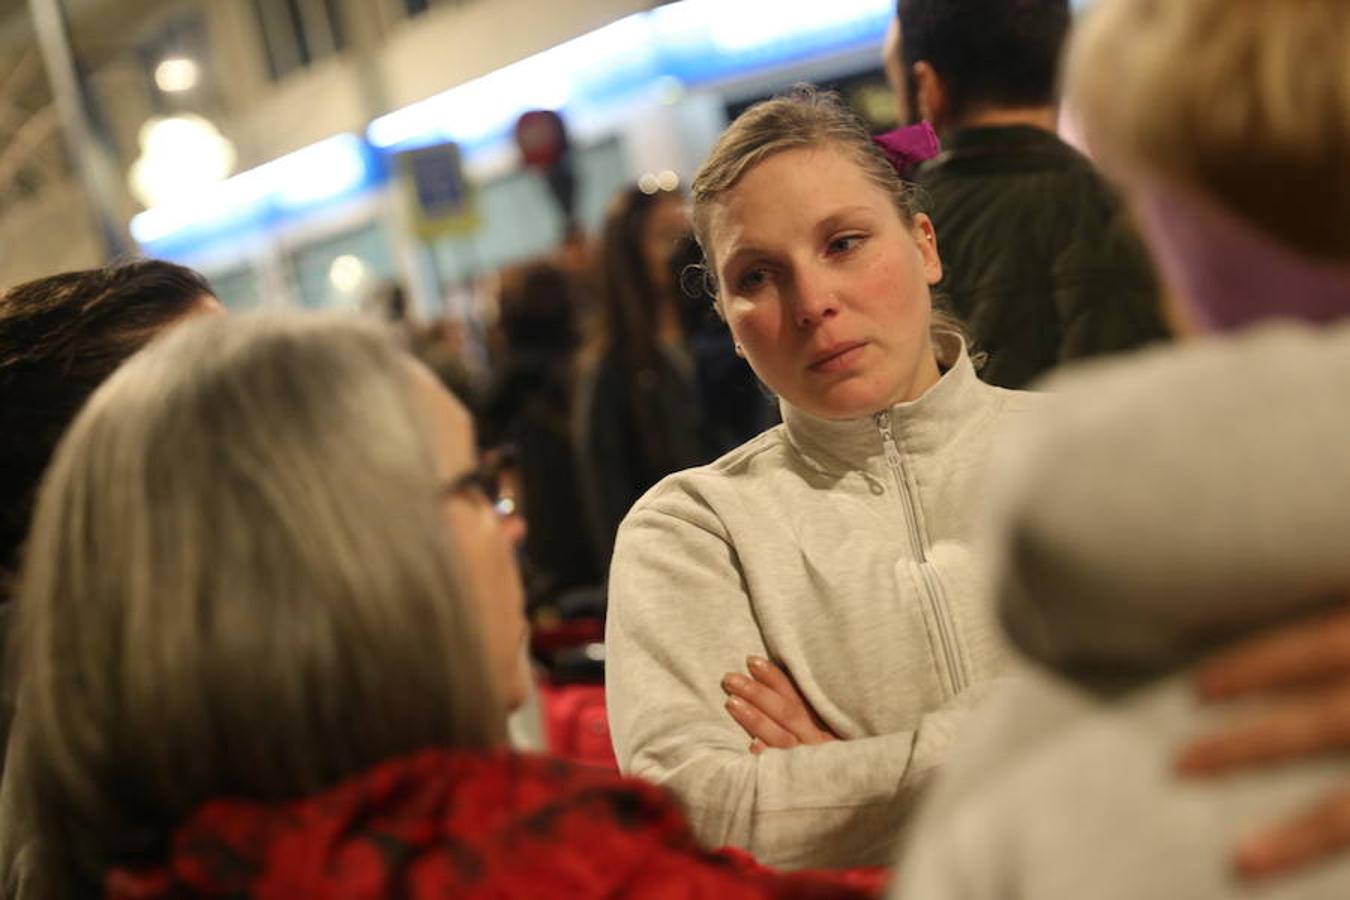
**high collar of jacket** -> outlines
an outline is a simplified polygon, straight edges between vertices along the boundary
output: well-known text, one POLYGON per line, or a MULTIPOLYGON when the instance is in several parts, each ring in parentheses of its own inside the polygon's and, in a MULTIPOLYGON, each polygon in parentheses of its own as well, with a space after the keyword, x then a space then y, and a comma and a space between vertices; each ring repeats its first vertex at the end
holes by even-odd
POLYGON ((1037 127, 1025 125, 979 126, 955 129, 943 136, 943 152, 919 166, 917 177, 921 182, 951 168, 968 173, 995 173, 1048 167, 1058 169, 1073 162, 1085 162, 1080 153, 1053 133, 1037 127))
POLYGON ((803 457, 824 471, 868 470, 884 464, 881 423, 888 420, 896 442, 902 452, 916 454, 936 453, 954 437, 961 422, 977 414, 981 387, 963 339, 953 332, 939 331, 934 336, 934 349, 943 372, 938 381, 917 399, 896 404, 876 414, 862 418, 842 420, 825 419, 807 413, 780 399, 780 408, 789 440, 803 457))
POLYGON ((959 155, 964 153, 997 152, 1023 149, 1043 152, 1060 150, 1073 152, 1069 146, 1054 133, 1032 125, 1000 125, 996 126, 975 126, 956 128, 945 133, 942 141, 944 153, 959 155))

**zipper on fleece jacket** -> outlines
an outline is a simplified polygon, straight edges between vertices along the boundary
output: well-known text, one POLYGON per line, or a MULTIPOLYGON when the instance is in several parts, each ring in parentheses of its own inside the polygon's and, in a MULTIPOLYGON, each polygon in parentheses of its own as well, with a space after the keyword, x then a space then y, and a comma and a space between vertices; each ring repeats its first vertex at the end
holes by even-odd
POLYGON ((917 510, 918 500, 914 495, 904 459, 895 440, 889 411, 883 410, 872 417, 881 436, 885 459, 897 484, 907 530, 922 579, 925 601, 931 610, 936 625, 948 682, 954 695, 960 693, 968 684, 960 659, 960 655, 956 645, 955 628, 941 583, 928 561, 923 537, 919 529, 917 510))

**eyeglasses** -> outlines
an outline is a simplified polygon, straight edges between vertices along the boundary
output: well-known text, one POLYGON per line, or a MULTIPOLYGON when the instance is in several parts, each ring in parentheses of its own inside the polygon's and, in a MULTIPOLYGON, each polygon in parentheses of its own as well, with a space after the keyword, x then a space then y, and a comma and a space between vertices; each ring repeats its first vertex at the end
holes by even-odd
POLYGON ((466 494, 476 494, 486 499, 500 518, 508 518, 519 512, 516 497, 503 487, 503 474, 514 466, 514 454, 504 451, 486 456, 476 468, 442 487, 442 496, 462 496, 466 494))

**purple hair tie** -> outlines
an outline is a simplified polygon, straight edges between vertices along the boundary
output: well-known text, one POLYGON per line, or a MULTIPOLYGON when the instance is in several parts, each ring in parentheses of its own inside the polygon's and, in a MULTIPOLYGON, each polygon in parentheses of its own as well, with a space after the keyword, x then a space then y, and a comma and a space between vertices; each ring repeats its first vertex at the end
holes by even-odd
POLYGON ((917 124, 900 128, 875 136, 872 140, 883 152, 902 179, 910 180, 914 172, 921 163, 937 156, 941 151, 940 141, 932 126, 926 121, 922 121, 917 124))

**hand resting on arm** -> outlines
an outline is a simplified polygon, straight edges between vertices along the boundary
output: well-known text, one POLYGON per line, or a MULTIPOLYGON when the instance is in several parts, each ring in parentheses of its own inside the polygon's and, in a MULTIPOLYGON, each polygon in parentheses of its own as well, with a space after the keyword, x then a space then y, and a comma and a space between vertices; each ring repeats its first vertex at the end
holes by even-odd
MULTIPOLYGON (((1303 622, 1251 640, 1218 655, 1200 668, 1195 681, 1202 698, 1218 702, 1268 694, 1272 702, 1263 713, 1236 723, 1219 733, 1200 737, 1186 747, 1178 763, 1184 774, 1207 776, 1255 766, 1270 766, 1316 754, 1350 754, 1350 609, 1303 622)), ((1349 782, 1310 808, 1247 838, 1236 850, 1234 864, 1240 874, 1250 878, 1260 878, 1304 867, 1330 855, 1350 851, 1350 786, 1349 782)))

